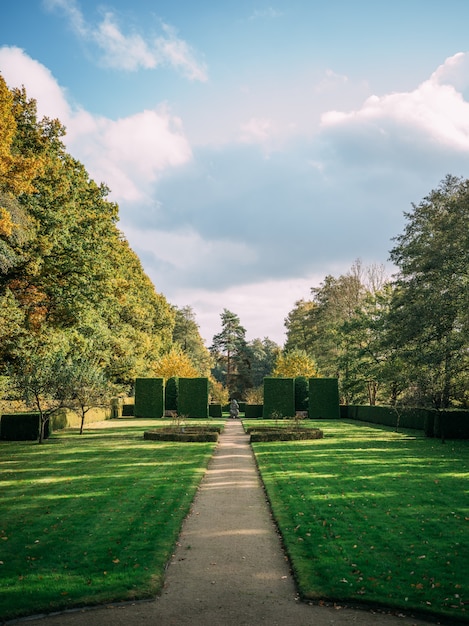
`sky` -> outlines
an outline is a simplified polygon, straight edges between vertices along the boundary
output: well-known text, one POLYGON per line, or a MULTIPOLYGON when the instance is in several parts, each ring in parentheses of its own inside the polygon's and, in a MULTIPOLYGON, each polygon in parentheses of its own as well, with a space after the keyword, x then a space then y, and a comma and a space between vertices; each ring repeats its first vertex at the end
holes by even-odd
POLYGON ((109 198, 120 205, 120 227, 158 291, 173 305, 192 307, 207 347, 221 328, 221 314, 225 308, 238 315, 249 339, 268 337, 282 346, 285 340, 284 320, 300 298, 309 299, 311 287, 318 287, 326 276, 347 273, 357 258, 365 265, 384 265, 390 276, 395 270, 388 261, 394 238, 403 232, 407 214, 448 174, 469 178, 469 0, 196 0, 2 0, 0 10, 0 72, 10 88, 25 86, 28 97, 37 99, 39 117, 59 118, 68 131, 64 139, 68 152, 83 163, 96 183, 105 182, 111 190, 109 198))

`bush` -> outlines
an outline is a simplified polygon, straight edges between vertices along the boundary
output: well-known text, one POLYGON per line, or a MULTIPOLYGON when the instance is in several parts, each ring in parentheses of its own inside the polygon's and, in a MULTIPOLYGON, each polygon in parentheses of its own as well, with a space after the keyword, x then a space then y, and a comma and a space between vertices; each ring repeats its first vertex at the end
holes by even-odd
POLYGON ((208 378, 179 378, 178 415, 189 417, 204 418, 208 418, 208 378))
POLYGON ((309 419, 340 419, 340 414, 339 395, 337 378, 309 378, 309 419))
POLYGON ((215 418, 221 418, 222 416, 222 405, 213 403, 209 405, 209 416, 215 418))
POLYGON ((178 412, 178 377, 172 377, 167 380, 165 387, 165 411, 171 411, 178 412))
POLYGON ((134 416, 144 418, 162 418, 164 411, 163 388, 163 378, 137 378, 135 384, 135 403, 134 416))
POLYGON ((246 404, 245 407, 245 418, 262 418, 263 414, 263 404, 246 404))
POLYGON ((309 387, 307 378, 303 376, 294 378, 295 392, 295 411, 308 411, 309 387))
POLYGON ((295 415, 295 403, 294 378, 282 378, 266 377, 264 380, 264 395, 263 418, 284 417, 291 417, 295 415))
MULTIPOLYGON (((0 439, 10 441, 35 441, 39 438, 40 420, 40 413, 19 413, 17 414, 3 414, 0 423, 0 439)), ((49 437, 50 428, 49 427, 49 420, 46 421, 44 431, 44 438, 49 437)))
POLYGON ((134 404, 123 404, 122 409, 122 416, 134 416, 134 411, 135 407, 134 404))
POLYGON ((446 439, 469 439, 469 411, 465 410, 451 409, 446 409, 438 411, 435 410, 431 412, 434 414, 434 436, 446 439))

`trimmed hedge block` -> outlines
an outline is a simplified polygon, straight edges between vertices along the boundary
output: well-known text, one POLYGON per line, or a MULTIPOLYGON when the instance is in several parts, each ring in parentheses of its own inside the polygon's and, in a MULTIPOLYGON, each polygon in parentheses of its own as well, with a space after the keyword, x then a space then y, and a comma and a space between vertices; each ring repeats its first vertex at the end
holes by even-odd
POLYGON ((137 378, 135 382, 135 400, 134 413, 135 417, 148 418, 159 418, 163 417, 164 409, 163 378, 137 378))
POLYGON ((307 378, 303 376, 294 378, 295 390, 295 411, 308 411, 309 386, 307 378))
POLYGON ((128 416, 126 417, 133 416, 134 416, 134 411, 135 407, 134 404, 123 404, 122 409, 122 416, 128 416))
POLYGON ((200 418, 208 418, 208 399, 209 389, 208 378, 179 378, 178 414, 182 416, 200 418))
POLYGON ((222 416, 222 405, 213 403, 209 405, 209 416, 215 418, 221 418, 222 416))
POLYGON ((294 378, 280 378, 266 377, 264 380, 264 395, 263 418, 272 418, 293 417, 295 414, 295 399, 294 378))
POLYGON ((309 419, 340 419, 340 410, 339 399, 338 378, 309 378, 309 419))
POLYGON ((428 436, 433 436, 433 418, 431 410, 419 408, 395 408, 388 406, 350 405, 344 406, 340 409, 341 413, 341 417, 351 419, 368 422, 395 428, 399 422, 399 428, 405 428, 421 430, 425 430, 428 436))
POLYGON ((261 404, 245 404, 245 418, 262 418, 263 414, 263 405, 261 404))
MULTIPOLYGON (((0 439, 10 441, 35 441, 39 438, 40 424, 40 417, 39 413, 20 413, 16 414, 2 414, 0 424, 0 439)), ((48 438, 50 431, 49 425, 50 419, 45 423, 44 432, 44 438, 48 438)))
POLYGON ((165 410, 178 412, 178 385, 179 379, 176 377, 171 377, 166 381, 165 390, 165 410))

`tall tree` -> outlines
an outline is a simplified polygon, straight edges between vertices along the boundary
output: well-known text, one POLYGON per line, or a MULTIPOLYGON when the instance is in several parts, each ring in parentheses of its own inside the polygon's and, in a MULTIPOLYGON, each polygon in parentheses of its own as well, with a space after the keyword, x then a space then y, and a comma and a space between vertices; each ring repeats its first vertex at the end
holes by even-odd
POLYGON ((215 360, 216 364, 213 373, 215 378, 227 386, 231 394, 241 397, 245 389, 252 386, 252 382, 250 378, 250 362, 246 339, 245 338, 246 332, 245 328, 241 325, 239 317, 234 313, 226 309, 224 309, 221 315, 222 331, 214 336, 210 350, 215 360))
POLYGON ((196 321, 194 310, 189 306, 185 306, 180 308, 174 306, 175 322, 172 338, 173 342, 179 345, 183 352, 187 354, 200 376, 209 376, 212 364, 212 359, 209 351, 205 346, 199 331, 199 327, 196 321))
POLYGON ((399 268, 399 274, 396 281, 391 314, 395 338, 405 357, 413 367, 413 374, 424 397, 430 399, 436 407, 447 407, 455 397, 456 384, 462 375, 468 383, 469 359, 468 352, 469 338, 469 181, 448 175, 419 205, 412 205, 414 210, 405 214, 407 221, 403 234, 396 238, 396 245, 391 251, 391 258, 399 268))
POLYGON ((264 339, 257 338, 247 343, 250 355, 251 369, 251 375, 253 386, 258 387, 262 385, 264 377, 271 376, 274 369, 277 358, 281 351, 280 346, 266 336, 264 339))

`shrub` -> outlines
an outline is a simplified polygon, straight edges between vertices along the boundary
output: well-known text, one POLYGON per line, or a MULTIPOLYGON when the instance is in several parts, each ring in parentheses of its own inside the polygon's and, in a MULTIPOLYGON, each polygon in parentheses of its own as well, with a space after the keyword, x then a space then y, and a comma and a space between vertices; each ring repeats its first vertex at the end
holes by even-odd
POLYGON ((264 396, 263 417, 267 418, 271 418, 276 416, 291 417, 295 415, 295 403, 294 382, 294 378, 280 378, 266 377, 264 380, 264 396))
POLYGON ((309 378, 309 419, 340 419, 340 414, 339 395, 337 378, 309 378))
POLYGON ((262 418, 263 414, 263 404, 246 404, 245 407, 245 418, 262 418))
POLYGON ((208 418, 208 378, 179 378, 179 385, 178 408, 178 413, 187 417, 208 418))
POLYGON ((309 389, 308 380, 305 376, 301 376, 294 379, 295 389, 295 411, 308 411, 308 405, 309 389))
POLYGON ((135 406, 134 413, 136 417, 149 418, 159 418, 163 416, 164 411, 163 388, 163 378, 137 378, 135 384, 135 406))
POLYGON ((209 416, 212 417, 217 418, 221 418, 222 416, 222 405, 213 403, 209 405, 209 416))
POLYGON ((171 377, 166 381, 165 390, 165 410, 178 412, 178 377, 171 377))
MULTIPOLYGON (((1 418, 0 427, 0 439, 11 441, 35 441, 39 438, 40 420, 40 413, 19 413, 17 414, 3 414, 1 418)), ((46 421, 44 432, 44 438, 49 437, 49 420, 46 421)))

